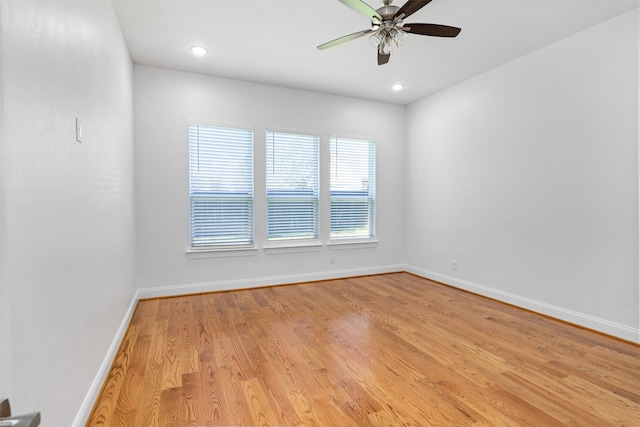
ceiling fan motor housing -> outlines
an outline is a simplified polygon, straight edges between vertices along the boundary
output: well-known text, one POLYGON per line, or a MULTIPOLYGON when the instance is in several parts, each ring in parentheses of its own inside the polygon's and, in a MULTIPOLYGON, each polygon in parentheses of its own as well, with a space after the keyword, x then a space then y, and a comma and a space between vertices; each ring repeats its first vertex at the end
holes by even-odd
POLYGON ((392 22, 395 15, 400 8, 396 6, 390 4, 386 4, 383 6, 376 10, 382 17, 384 22, 388 20, 392 22))

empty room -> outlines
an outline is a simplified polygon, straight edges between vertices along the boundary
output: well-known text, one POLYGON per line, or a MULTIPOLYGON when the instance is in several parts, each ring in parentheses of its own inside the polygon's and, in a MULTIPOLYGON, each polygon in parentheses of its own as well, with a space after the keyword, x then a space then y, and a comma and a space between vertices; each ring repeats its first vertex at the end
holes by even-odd
POLYGON ((115 426, 313 425, 318 426, 640 426, 639 146, 640 0, 0 0, 0 403, 0 425, 115 426))

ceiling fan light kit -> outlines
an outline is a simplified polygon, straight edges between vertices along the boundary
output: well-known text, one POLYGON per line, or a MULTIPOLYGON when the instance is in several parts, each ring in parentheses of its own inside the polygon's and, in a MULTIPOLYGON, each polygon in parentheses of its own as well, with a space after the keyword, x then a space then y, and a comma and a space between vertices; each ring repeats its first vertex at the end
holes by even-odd
POLYGON ((437 24, 405 24, 403 20, 416 12, 433 0, 408 0, 402 7, 392 6, 392 0, 382 0, 383 6, 376 10, 361 0, 338 0, 348 7, 370 19, 371 23, 371 29, 350 34, 328 42, 318 46, 318 49, 322 50, 354 40, 369 34, 369 42, 377 51, 378 65, 384 65, 389 61, 393 45, 397 47, 402 46, 410 34, 441 37, 455 37, 461 32, 460 28, 437 24))

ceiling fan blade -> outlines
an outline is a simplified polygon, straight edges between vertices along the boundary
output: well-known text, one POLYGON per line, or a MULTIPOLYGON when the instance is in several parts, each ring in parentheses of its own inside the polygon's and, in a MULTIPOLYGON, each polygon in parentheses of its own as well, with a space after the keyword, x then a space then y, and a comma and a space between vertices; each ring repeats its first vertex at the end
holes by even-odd
POLYGON ((461 28, 443 25, 435 24, 425 24, 415 23, 413 24, 404 24, 403 27, 405 31, 409 33, 429 36, 444 37, 455 37, 461 32, 461 28))
POLYGON ((360 0, 338 0, 343 4, 357 12, 365 16, 372 21, 377 19, 380 23, 382 20, 382 16, 373 8, 366 3, 360 0))
POLYGON ((378 61, 378 65, 383 65, 389 62, 390 56, 390 54, 383 54, 379 52, 378 53, 377 57, 378 61))
POLYGON ((416 12, 433 0, 407 0, 405 4, 398 10, 394 16, 394 19, 399 16, 404 15, 402 19, 404 19, 409 16, 416 12))
POLYGON ((332 47, 354 40, 359 38, 373 31, 369 29, 346 35, 341 37, 317 46, 318 50, 323 50, 332 47))

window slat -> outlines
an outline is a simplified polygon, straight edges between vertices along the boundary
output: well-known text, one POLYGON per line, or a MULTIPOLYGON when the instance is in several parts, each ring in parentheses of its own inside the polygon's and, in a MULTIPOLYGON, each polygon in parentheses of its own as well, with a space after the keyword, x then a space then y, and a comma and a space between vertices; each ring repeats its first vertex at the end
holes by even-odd
POLYGON ((331 227, 330 238, 352 238, 373 237, 375 232, 375 143, 371 141, 356 140, 332 137, 330 141, 330 169, 331 227))
POLYGON ((266 156, 267 220, 267 240, 302 239, 318 238, 319 161, 319 137, 314 135, 306 135, 266 131, 266 156))
POLYGON ((191 215, 191 247, 222 245, 244 245, 253 243, 253 133, 251 129, 237 128, 228 128, 197 124, 189 124, 190 193, 191 215))

